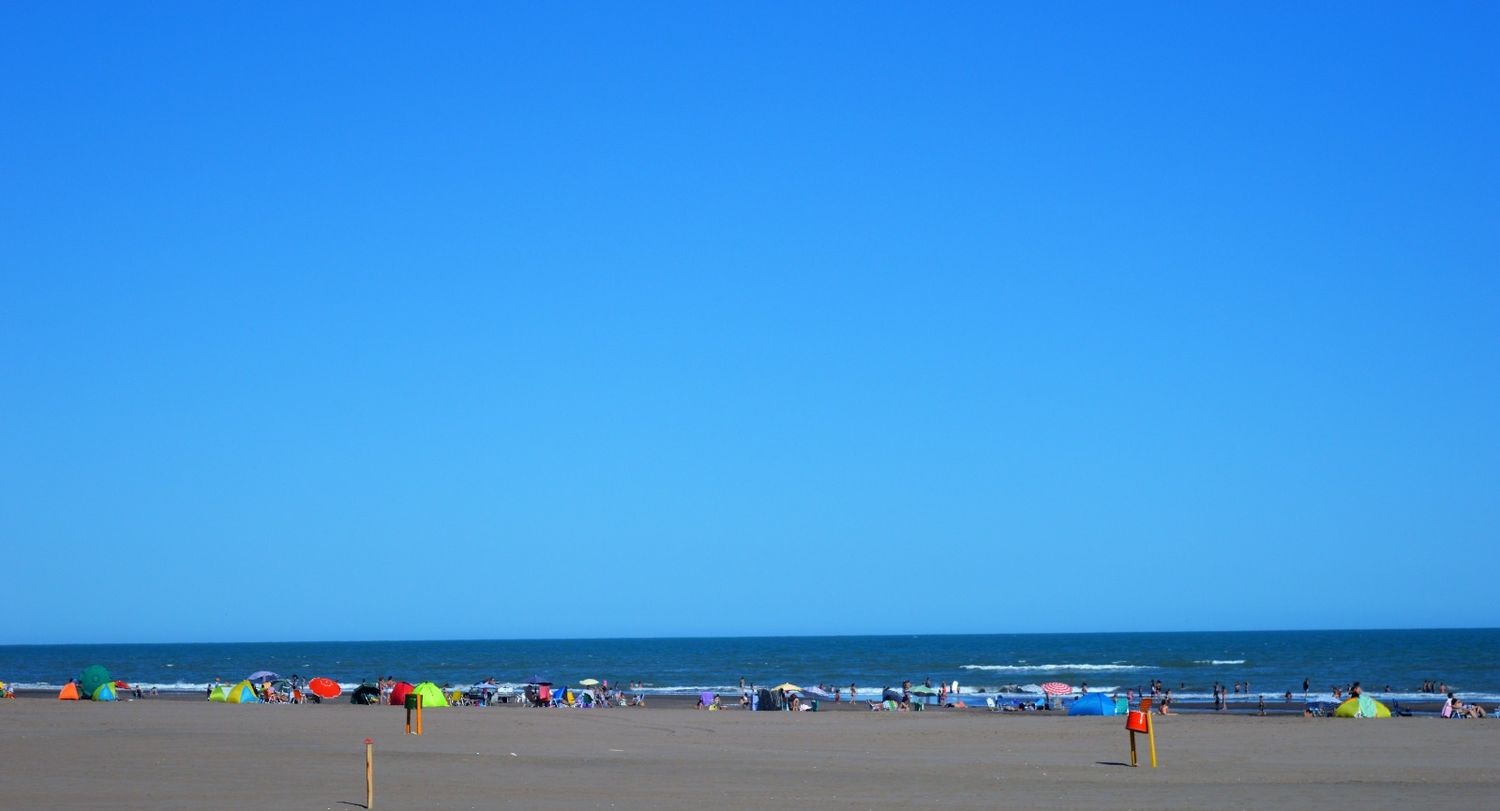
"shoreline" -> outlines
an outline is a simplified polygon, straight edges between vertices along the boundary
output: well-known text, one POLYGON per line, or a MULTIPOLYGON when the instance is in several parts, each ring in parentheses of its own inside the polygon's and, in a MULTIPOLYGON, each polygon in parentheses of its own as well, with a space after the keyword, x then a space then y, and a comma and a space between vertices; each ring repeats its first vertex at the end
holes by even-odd
MULTIPOLYGON (((1258 703, 1229 701, 1226 711, 1215 710, 1211 702, 1181 701, 1173 700, 1170 714, 1215 717, 1259 717, 1258 703)), ((156 695, 137 699, 123 695, 118 701, 143 703, 162 702, 210 703, 204 693, 193 691, 163 691, 156 695)), ((647 708, 673 710, 697 710, 697 695, 648 694, 647 708)), ((990 712, 982 702, 987 694, 962 695, 968 706, 961 708, 926 705, 922 712, 990 712)), ((1309 701, 1295 700, 1291 703, 1266 701, 1266 716, 1301 716, 1309 701)), ((862 699, 856 703, 819 700, 819 712, 870 711, 868 704, 862 699)), ((1434 699, 1430 701, 1402 702, 1401 707, 1421 716, 1438 716, 1443 701, 1434 699)), ((32 701, 43 700, 57 701, 55 692, 19 688, 15 692, 18 700, 32 701)), ((1068 717, 1064 709, 998 713, 996 714, 1044 717, 1068 717)), ((508 702, 498 702, 488 707, 463 707, 458 710, 501 710, 532 709, 508 702)), ((323 701, 323 705, 352 705, 346 693, 334 699, 323 701)), ((722 712, 743 712, 736 702, 728 701, 727 697, 722 712)), ((630 710, 638 708, 609 707, 608 710, 630 710)))

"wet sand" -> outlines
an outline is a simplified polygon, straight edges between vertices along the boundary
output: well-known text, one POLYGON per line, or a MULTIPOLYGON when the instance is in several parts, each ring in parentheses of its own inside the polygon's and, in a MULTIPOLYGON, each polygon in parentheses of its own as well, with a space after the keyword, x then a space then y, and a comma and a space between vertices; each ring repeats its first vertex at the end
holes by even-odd
POLYGON ((1500 721, 1415 718, 1363 720, 1207 715, 1158 719, 1160 769, 1127 768, 1127 736, 1121 719, 943 710, 914 713, 829 712, 789 713, 706 712, 675 706, 581 710, 535 710, 510 706, 428 710, 425 736, 404 736, 402 709, 333 703, 301 706, 235 706, 196 701, 143 700, 106 704, 25 698, 0 703, 0 809, 347 809, 363 805, 363 738, 376 739, 377 809, 726 809, 1265 808, 1470 808, 1492 806, 1500 796, 1500 721))

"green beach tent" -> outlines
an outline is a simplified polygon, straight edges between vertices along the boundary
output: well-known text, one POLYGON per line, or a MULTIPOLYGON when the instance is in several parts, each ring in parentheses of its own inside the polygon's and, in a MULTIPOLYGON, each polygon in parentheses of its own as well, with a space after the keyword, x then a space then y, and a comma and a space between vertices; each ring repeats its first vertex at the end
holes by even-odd
POLYGON ((423 708, 444 707, 450 706, 442 690, 431 682, 424 682, 415 686, 409 695, 421 695, 423 708))
POLYGON ((254 688, 248 680, 244 680, 228 690, 225 699, 226 703, 245 704, 262 702, 254 688))
POLYGON ((97 688, 89 695, 93 701, 116 701, 116 691, 111 683, 106 682, 97 686, 97 688))
POLYGON ((229 688, 225 685, 220 684, 214 687, 208 698, 209 701, 222 703, 227 702, 229 688))
POLYGON ((1362 717, 1389 718, 1391 714, 1389 708, 1382 703, 1367 697, 1360 699, 1351 698, 1346 700, 1337 707, 1334 713, 1334 717, 1347 718, 1361 717, 1358 713, 1362 702, 1366 705, 1362 717))
POLYGON ((92 697, 101 684, 112 684, 112 679, 108 670, 100 665, 92 665, 82 669, 77 678, 81 695, 92 697))

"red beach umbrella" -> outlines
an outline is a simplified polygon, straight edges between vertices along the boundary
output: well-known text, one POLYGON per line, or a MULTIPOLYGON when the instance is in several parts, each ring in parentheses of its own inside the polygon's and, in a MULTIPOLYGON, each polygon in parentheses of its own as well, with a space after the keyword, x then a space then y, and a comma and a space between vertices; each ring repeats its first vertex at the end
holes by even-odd
POLYGON ((323 676, 309 680, 308 685, 308 690, 323 699, 331 699, 340 695, 342 691, 341 686, 336 682, 323 676))
POLYGON ((1048 682, 1040 685, 1042 689, 1046 694, 1056 696, 1069 695, 1073 692, 1073 688, 1066 684, 1059 682, 1048 682))

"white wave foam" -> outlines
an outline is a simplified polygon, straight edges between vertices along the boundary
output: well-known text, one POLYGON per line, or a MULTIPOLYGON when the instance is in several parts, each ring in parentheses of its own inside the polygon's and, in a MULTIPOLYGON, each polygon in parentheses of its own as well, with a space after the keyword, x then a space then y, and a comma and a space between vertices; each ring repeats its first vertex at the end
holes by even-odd
POLYGON ((1213 659, 1209 660, 1194 660, 1194 664, 1227 665, 1234 665, 1245 664, 1246 660, 1242 659, 1230 660, 1222 660, 1213 659))
POLYGON ((1015 665, 987 665, 969 664, 963 665, 961 669, 994 672, 1035 673, 1082 672, 1124 672, 1155 669, 1149 666, 1118 664, 1063 663, 1065 664, 1015 665))

